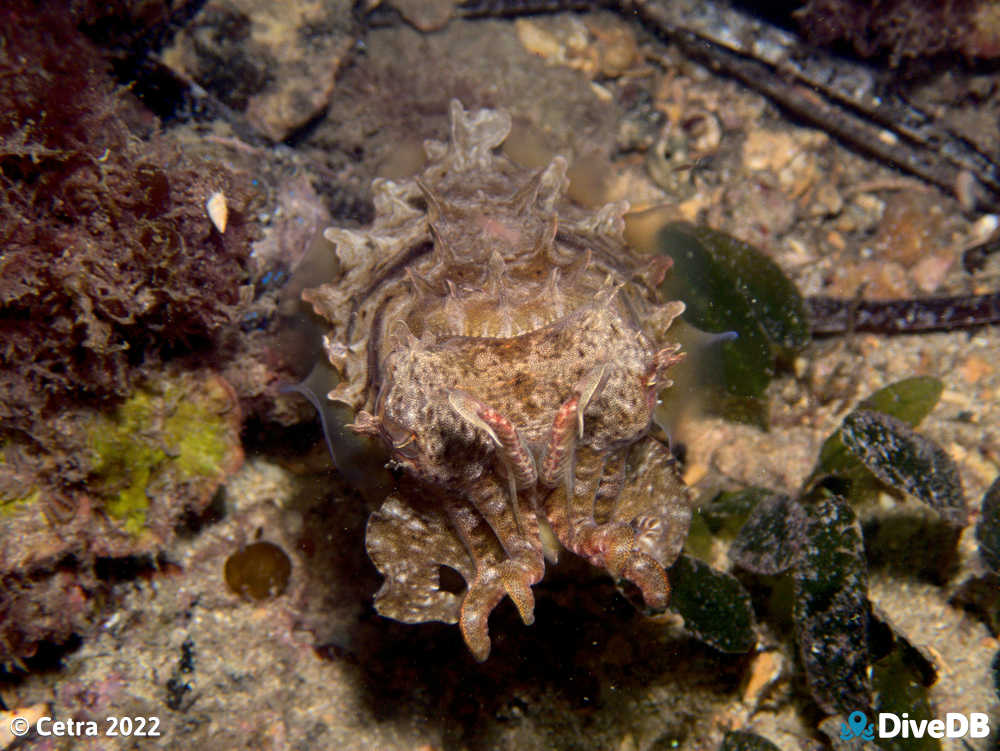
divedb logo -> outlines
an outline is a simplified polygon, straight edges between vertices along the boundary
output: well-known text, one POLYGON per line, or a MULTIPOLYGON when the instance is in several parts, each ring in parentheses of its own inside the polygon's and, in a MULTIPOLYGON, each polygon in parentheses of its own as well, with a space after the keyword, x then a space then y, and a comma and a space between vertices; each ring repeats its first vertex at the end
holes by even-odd
POLYGON ((921 720, 910 719, 908 714, 879 713, 877 717, 877 730, 875 723, 869 723, 868 717, 862 712, 856 711, 851 713, 841 727, 840 736, 844 741, 859 738, 865 740, 873 740, 876 735, 880 738, 965 738, 986 738, 990 732, 988 715, 984 713, 946 713, 945 719, 921 720))

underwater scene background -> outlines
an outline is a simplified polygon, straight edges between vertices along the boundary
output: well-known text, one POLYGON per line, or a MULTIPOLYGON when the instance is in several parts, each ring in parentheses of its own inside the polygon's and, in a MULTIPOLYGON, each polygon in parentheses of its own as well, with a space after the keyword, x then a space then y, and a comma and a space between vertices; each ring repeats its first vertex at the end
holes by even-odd
POLYGON ((742 4, 634 1, 214 0, 7 1, 0 18, 0 748, 411 749, 994 749, 1000 747, 1000 464, 1000 10, 992 0, 875 3, 853 0, 742 4))

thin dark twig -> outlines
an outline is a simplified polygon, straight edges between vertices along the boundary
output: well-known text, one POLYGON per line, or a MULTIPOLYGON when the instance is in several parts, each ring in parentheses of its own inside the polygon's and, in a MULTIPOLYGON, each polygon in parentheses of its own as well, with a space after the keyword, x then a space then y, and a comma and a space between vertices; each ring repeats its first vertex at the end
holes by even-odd
POLYGON ((658 0, 622 0, 623 8, 634 10, 647 28, 677 45, 685 55, 720 73, 734 77, 798 117, 830 133, 850 147, 959 195, 993 210, 1000 208, 1000 166, 975 146, 899 96, 883 89, 871 67, 838 59, 822 50, 801 44, 795 36, 736 10, 723 1, 699 3, 697 9, 658 0), (763 35, 768 43, 753 43, 763 35))
POLYGON ((970 141, 950 129, 947 124, 909 103, 882 79, 884 75, 871 66, 839 57, 802 42, 797 35, 720 0, 467 0, 457 8, 457 15, 468 18, 499 17, 608 8, 638 20, 649 32, 676 45, 686 56, 759 92, 798 117, 828 132, 849 146, 954 193, 969 207, 977 203, 991 210, 1000 210, 1000 165, 970 141))
POLYGON ((1000 292, 981 295, 958 296, 889 300, 852 300, 823 297, 807 297, 812 320, 811 330, 814 335, 843 334, 852 331, 861 331, 888 334, 895 334, 955 330, 1000 323, 1000 292))
POLYGON ((465 0, 456 9, 459 16, 467 18, 486 17, 503 17, 573 11, 588 11, 606 8, 617 9, 621 4, 616 0, 465 0))

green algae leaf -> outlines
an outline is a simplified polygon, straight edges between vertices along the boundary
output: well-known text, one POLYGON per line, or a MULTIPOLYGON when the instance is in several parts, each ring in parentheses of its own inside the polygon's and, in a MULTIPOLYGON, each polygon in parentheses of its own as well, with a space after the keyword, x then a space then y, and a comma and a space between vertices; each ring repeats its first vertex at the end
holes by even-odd
POLYGON ((738 338, 722 343, 724 380, 728 399, 729 417, 761 419, 760 407, 754 403, 762 396, 774 373, 776 357, 787 355, 803 348, 809 342, 809 325, 804 301, 795 286, 772 260, 755 248, 721 232, 685 223, 671 223, 660 231, 656 240, 658 251, 672 258, 674 265, 660 289, 665 298, 682 300, 688 306, 683 319, 702 330, 715 333, 736 332, 738 338))
MULTIPOLYGON (((915 428, 933 409, 939 399, 943 389, 943 383, 938 379, 925 376, 918 376, 901 380, 876 391, 860 403, 857 408, 881 412, 896 418, 915 428)), ((824 477, 833 475, 850 482, 850 499, 857 502, 873 498, 879 487, 879 481, 843 443, 842 430, 838 429, 823 443, 816 467, 806 485, 807 489, 824 477)))
POLYGON ((843 498, 818 491, 805 500, 802 544, 794 571, 794 604, 793 615, 800 656, 812 695, 821 708, 831 714, 867 710, 871 704, 871 685, 868 670, 869 655, 868 636, 869 605, 867 595, 868 579, 861 528, 851 507, 843 498))
POLYGON ((857 408, 881 412, 892 416, 905 422, 915 429, 920 423, 935 407, 943 390, 943 382, 939 379, 927 376, 916 376, 895 382, 876 391, 860 403, 857 408))
POLYGON ((730 653, 744 653, 750 650, 755 642, 753 613, 750 595, 736 578, 726 573, 719 571, 692 557, 682 554, 670 570, 669 575, 672 588, 671 607, 684 618, 686 629, 700 640, 719 651, 730 653))
MULTIPOLYGON (((906 651, 897 645, 896 649, 872 665, 872 681, 875 699, 875 713, 892 713, 898 716, 908 713, 908 719, 919 722, 937 719, 930 704, 927 687, 923 683, 919 669, 907 660, 906 651)), ((921 738, 904 738, 898 735, 893 738, 880 738, 877 742, 878 747, 887 751, 936 751, 942 747, 939 740, 926 735, 921 738)))
POLYGON ((703 560, 710 560, 715 542, 721 537, 734 537, 760 499, 772 491, 763 488, 752 487, 734 491, 725 491, 715 494, 709 501, 696 503, 698 510, 692 516, 692 520, 684 548, 685 552, 703 560))
POLYGON ((793 566, 798 554, 805 524, 805 513, 799 502, 784 494, 769 492, 758 503, 741 529, 729 550, 730 561, 747 570, 761 575, 775 575, 785 572, 793 566))
POLYGON ((722 299, 697 298, 698 310, 697 317, 705 323, 729 318, 724 307, 731 304, 733 293, 739 296, 770 343, 786 351, 793 352, 802 349, 810 340, 808 317, 805 302, 795 286, 776 263, 758 249, 729 235, 707 227, 678 222, 670 224, 661 232, 660 239, 675 262, 675 274, 685 276, 676 265, 684 262, 684 271, 701 272, 698 276, 686 281, 698 281, 703 278, 711 285, 711 291, 724 293, 722 299), (718 289, 722 285, 728 285, 729 289, 718 289))
POLYGON ((715 534, 728 530, 732 534, 737 533, 743 524, 760 502, 774 495, 773 491, 762 487, 752 486, 735 491, 724 491, 719 493, 707 504, 701 508, 700 513, 704 518, 710 530, 715 534))
POLYGON ((981 516, 976 528, 976 537, 979 542, 981 554, 989 566, 995 571, 1000 572, 1000 476, 992 484, 983 497, 981 516))
POLYGON ((696 511, 692 516, 691 522, 683 548, 684 552, 696 558, 707 560, 711 558, 716 536, 712 531, 703 516, 696 511))
POLYGON ((940 446, 912 430, 906 422, 880 412, 862 409, 853 411, 844 421, 841 430, 843 443, 883 483, 913 495, 936 510, 949 522, 962 527, 967 521, 967 511, 960 477, 955 463, 940 446))
POLYGON ((726 270, 719 265, 696 237, 679 229, 674 225, 670 225, 658 234, 658 248, 673 259, 673 268, 659 289, 665 299, 680 299, 686 304, 683 320, 699 329, 716 334, 735 331, 737 338, 721 343, 724 386, 731 396, 761 397, 774 374, 775 358, 766 335, 754 317, 748 301, 740 294, 726 270))
POLYGON ((720 751, 779 751, 778 747, 770 741, 757 734, 746 731, 728 731, 719 750, 720 751))

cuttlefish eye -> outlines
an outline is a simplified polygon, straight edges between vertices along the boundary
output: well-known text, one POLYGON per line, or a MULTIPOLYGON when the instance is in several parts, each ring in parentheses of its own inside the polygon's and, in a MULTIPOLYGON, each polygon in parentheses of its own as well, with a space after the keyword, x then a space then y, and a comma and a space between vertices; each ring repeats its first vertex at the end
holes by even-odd
POLYGON ((384 438, 391 447, 396 456, 405 459, 416 459, 420 453, 419 447, 415 434, 391 418, 383 415, 380 421, 380 428, 384 438))

